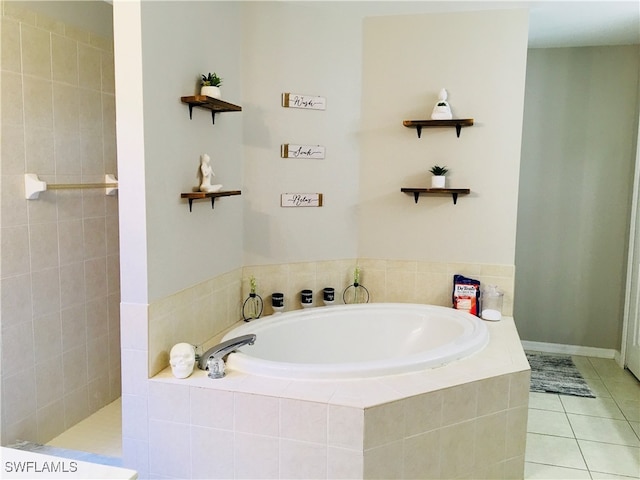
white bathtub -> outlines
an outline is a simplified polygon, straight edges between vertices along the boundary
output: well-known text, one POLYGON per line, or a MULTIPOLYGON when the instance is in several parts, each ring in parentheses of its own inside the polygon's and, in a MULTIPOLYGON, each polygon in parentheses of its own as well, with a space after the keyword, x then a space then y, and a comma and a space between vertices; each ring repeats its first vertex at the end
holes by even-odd
POLYGON ((446 307, 412 304, 366 304, 324 307, 279 314, 253 321, 234 329, 224 336, 223 340, 254 332, 257 337, 254 345, 243 347, 228 356, 227 369, 255 375, 295 379, 352 379, 406 373, 437 367, 471 355, 483 349, 489 341, 489 332, 483 321, 472 315, 446 307))

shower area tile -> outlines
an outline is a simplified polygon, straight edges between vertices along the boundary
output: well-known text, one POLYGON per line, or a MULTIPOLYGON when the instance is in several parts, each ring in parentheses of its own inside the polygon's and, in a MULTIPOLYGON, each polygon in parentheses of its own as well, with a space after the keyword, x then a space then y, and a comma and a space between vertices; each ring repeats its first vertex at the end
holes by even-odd
POLYGON ((19 440, 43 443, 120 397, 119 300, 119 282, 112 277, 119 274, 117 233, 118 213, 117 197, 107 197, 101 192, 81 190, 46 191, 36 200, 24 199, 24 173, 34 173, 49 183, 80 183, 104 181, 104 173, 116 173, 113 65, 112 39, 99 40, 88 32, 48 18, 30 9, 28 5, 4 1, 2 11, 1 101, 2 161, 1 166, 2 300, 0 313, 2 320, 2 445, 12 444, 19 440), (106 159, 104 145, 111 146, 106 159))

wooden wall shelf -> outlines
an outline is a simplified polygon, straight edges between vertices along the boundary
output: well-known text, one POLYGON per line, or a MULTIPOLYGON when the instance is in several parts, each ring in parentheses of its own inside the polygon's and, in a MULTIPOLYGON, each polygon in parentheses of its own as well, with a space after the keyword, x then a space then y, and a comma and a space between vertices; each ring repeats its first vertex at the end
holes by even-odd
POLYGON ((431 195, 436 194, 451 194, 452 196, 454 205, 457 204, 457 199, 459 194, 469 194, 471 189, 465 188, 401 188, 401 192, 414 195, 414 200, 417 205, 420 194, 427 194, 431 195))
POLYGON ((215 124, 215 114, 218 113, 225 112, 242 111, 242 107, 221 100, 206 96, 200 95, 194 96, 185 96, 181 97, 181 101, 189 105, 189 115, 192 120, 192 111, 194 106, 206 109, 211 110, 213 124, 215 124))
POLYGON ((403 120, 403 126, 410 128, 416 128, 418 137, 419 139, 421 136, 422 128, 443 127, 455 127, 457 136, 458 137, 460 136, 461 128, 464 126, 472 126, 474 123, 474 119, 452 119, 450 120, 403 120))
POLYGON ((193 200, 200 199, 211 198, 211 205, 213 210, 214 204, 215 199, 219 197, 241 195, 241 190, 229 190, 231 191, 207 192, 200 192, 182 193, 180 198, 184 198, 188 199, 189 205, 189 211, 192 212, 192 204, 193 200))

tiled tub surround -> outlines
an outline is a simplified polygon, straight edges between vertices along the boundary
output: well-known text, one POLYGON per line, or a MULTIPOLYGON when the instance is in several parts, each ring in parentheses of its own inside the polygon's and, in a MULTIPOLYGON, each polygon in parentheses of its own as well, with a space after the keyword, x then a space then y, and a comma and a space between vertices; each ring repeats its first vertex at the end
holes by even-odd
MULTIPOLYGON (((514 265, 451 263, 385 259, 355 258, 351 259, 275 265, 247 266, 243 267, 243 299, 249 292, 248 278, 253 275, 258 283, 258 292, 265 297, 276 291, 285 293, 285 310, 300 309, 299 292, 303 289, 312 289, 314 293, 314 306, 322 306, 322 288, 329 286, 335 287, 337 303, 342 303, 342 291, 353 282, 353 270, 357 264, 361 270, 360 282, 370 291, 372 302, 415 303, 450 306, 453 275, 460 274, 480 280, 483 284, 496 284, 505 293, 503 309, 503 314, 512 316, 514 271, 514 265)), ((273 313, 269 302, 265 302, 265 314, 273 313)))
POLYGON ((350 259, 246 267, 229 272, 156 302, 149 306, 149 346, 148 350, 149 376, 155 375, 167 366, 171 347, 180 342, 187 342, 207 348, 214 344, 214 337, 241 319, 242 302, 249 292, 249 277, 254 276, 257 281, 259 294, 264 298, 264 315, 272 314, 270 294, 277 291, 285 293, 285 311, 302 309, 299 300, 299 292, 306 287, 314 291, 314 306, 323 306, 321 292, 324 287, 333 286, 336 290, 336 304, 342 303, 342 290, 353 281, 353 271, 356 264, 361 267, 361 282, 370 290, 372 302, 422 303, 435 305, 450 306, 453 274, 459 273, 479 280, 484 284, 497 284, 505 293, 503 315, 512 315, 514 266, 505 265, 442 263, 431 262, 356 258, 350 259))
POLYGON ((175 379, 167 368, 149 382, 148 394, 150 474, 168 478, 523 478, 529 380, 529 368, 512 318, 506 316, 501 322, 487 323, 492 340, 482 352, 446 366, 417 373, 350 381, 300 381, 251 376, 232 371, 222 380, 209 380, 204 372, 197 370, 187 379, 175 379))
POLYGON ((176 343, 185 342, 197 345, 204 343, 228 328, 240 319, 242 269, 237 269, 165 298, 149 306, 149 348, 148 352, 149 376, 155 375, 169 364, 169 352, 176 343))

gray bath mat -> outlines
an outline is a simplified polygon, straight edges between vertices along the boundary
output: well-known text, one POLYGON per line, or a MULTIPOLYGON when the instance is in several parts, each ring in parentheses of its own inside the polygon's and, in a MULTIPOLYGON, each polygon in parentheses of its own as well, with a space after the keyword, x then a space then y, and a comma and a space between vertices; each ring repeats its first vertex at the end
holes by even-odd
POLYGON ((562 355, 553 355, 527 352, 526 355, 531 367, 531 377, 530 392, 553 393, 585 397, 595 398, 595 396, 577 369, 570 356, 562 355))

